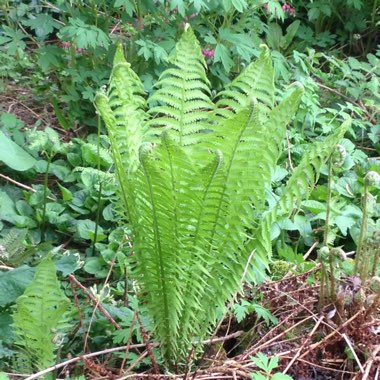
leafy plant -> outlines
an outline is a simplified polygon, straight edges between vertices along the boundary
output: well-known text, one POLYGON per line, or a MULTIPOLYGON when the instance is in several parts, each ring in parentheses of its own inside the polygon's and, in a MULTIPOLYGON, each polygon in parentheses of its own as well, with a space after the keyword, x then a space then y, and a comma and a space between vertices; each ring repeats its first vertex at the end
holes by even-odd
POLYGON ((257 303, 249 302, 243 299, 242 299, 239 304, 235 304, 233 307, 233 311, 236 317, 238 323, 244 320, 247 314, 252 313, 252 312, 256 313, 258 318, 262 318, 267 325, 274 324, 278 324, 278 319, 273 315, 272 315, 270 311, 257 303))
POLYGON ((68 304, 68 300, 63 294, 60 288, 60 283, 57 278, 54 264, 49 254, 37 267, 33 281, 27 286, 23 294, 17 299, 15 311, 13 315, 14 327, 17 337, 16 344, 21 351, 18 357, 19 365, 25 370, 30 371, 34 369, 42 370, 54 364, 55 356, 55 351, 62 337, 59 336, 62 327, 63 315, 67 310, 68 304))
POLYGON ((292 377, 288 375, 279 372, 272 374, 272 371, 278 367, 279 363, 279 358, 275 356, 269 358, 265 355, 260 352, 254 357, 252 356, 249 358, 254 362, 256 366, 260 368, 264 373, 258 371, 251 373, 251 378, 255 380, 292 380, 292 377))
POLYGON ((340 129, 326 141, 312 147, 299 167, 295 171, 277 205, 259 220, 258 213, 265 210, 265 190, 269 185, 281 150, 287 124, 297 109, 302 90, 298 85, 278 106, 274 105, 273 69, 268 49, 264 48, 258 60, 252 64, 217 96, 217 103, 212 102, 201 49, 191 29, 188 25, 170 60, 172 67, 164 71, 156 85, 157 89, 147 101, 152 106, 147 113, 142 83, 125 60, 120 46, 116 54, 108 91, 99 93, 96 98, 96 105, 108 129, 123 201, 133 233, 136 264, 134 275, 141 287, 141 295, 152 318, 167 363, 172 364, 184 358, 192 344, 201 341, 218 319, 227 301, 238 289, 247 266, 252 277, 263 277, 271 248, 270 229, 279 214, 290 213, 296 202, 308 194, 310 185, 315 182, 320 168, 346 129, 340 129))
POLYGON ((36 160, 28 153, 14 142, 1 131, 0 132, 0 161, 4 162, 8 166, 14 170, 23 171, 27 170, 34 166, 36 160))

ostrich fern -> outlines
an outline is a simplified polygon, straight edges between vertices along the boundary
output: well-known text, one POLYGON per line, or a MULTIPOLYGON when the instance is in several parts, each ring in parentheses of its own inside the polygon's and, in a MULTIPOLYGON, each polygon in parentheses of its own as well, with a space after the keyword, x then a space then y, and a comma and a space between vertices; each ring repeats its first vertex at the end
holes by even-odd
POLYGON ((312 147, 292 176, 284 193, 277 206, 266 212, 265 190, 270 186, 272 175, 281 152, 287 125, 296 111, 303 91, 301 86, 296 84, 292 93, 278 105, 274 105, 274 91, 273 68, 268 49, 264 47, 259 58, 217 95, 215 104, 210 97, 210 85, 206 75, 206 65, 198 42, 188 25, 170 61, 171 67, 164 71, 156 84, 156 90, 146 101, 141 82, 124 58, 121 47, 118 48, 108 89, 100 91, 96 98, 96 106, 108 129, 124 208, 133 232, 135 267, 134 276, 140 285, 141 296, 154 322, 156 336, 160 341, 165 360, 170 365, 184 359, 195 340, 200 341, 210 332, 226 302, 240 287, 242 276, 248 260, 252 257, 249 269, 251 277, 262 276, 267 267, 271 250, 270 229, 278 215, 291 212, 298 201, 308 194, 316 180, 320 168, 344 133, 344 126, 323 143, 312 147))

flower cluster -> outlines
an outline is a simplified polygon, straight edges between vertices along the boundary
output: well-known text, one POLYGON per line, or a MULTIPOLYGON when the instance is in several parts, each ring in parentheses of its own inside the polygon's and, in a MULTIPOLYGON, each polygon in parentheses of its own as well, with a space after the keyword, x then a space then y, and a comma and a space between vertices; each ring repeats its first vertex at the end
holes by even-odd
MULTIPOLYGON (((295 16, 295 10, 290 4, 286 3, 282 6, 282 8, 285 13, 289 13, 291 16, 295 16)), ((269 9, 269 5, 270 4, 266 3, 264 5, 263 3, 263 7, 267 12, 269 9)))
POLYGON ((290 15, 295 16, 295 10, 290 4, 286 3, 282 6, 282 10, 283 8, 284 12, 288 12, 290 15))
POLYGON ((210 59, 214 57, 215 51, 212 49, 202 49, 202 53, 204 57, 209 58, 210 58, 210 59))

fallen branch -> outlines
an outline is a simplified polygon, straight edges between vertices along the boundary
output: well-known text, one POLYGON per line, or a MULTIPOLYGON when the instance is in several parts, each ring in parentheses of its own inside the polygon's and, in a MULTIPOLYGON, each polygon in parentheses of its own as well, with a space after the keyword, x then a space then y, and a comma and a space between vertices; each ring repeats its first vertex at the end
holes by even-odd
MULTIPOLYGON (((64 367, 70 364, 75 363, 79 361, 82 361, 89 358, 105 354, 107 354, 124 350, 128 348, 130 349, 141 348, 145 348, 146 346, 144 343, 142 344, 127 345, 108 349, 79 356, 65 361, 50 367, 26 378, 25 380, 33 380, 38 378, 51 372, 64 367)), ((151 345, 156 347, 160 345, 157 343, 151 343, 151 345)))
MULTIPOLYGON (((111 353, 125 350, 129 349, 146 348, 146 343, 142 343, 138 344, 130 345, 130 344, 118 347, 103 350, 87 354, 72 358, 41 371, 26 378, 25 380, 33 380, 46 374, 54 371, 64 367, 70 364, 85 360, 86 359, 97 356, 111 353)), ((228 339, 236 337, 242 334, 244 331, 239 331, 224 337, 206 340, 201 343, 206 344, 217 342, 224 341, 228 339)), ((152 347, 159 347, 159 342, 151 342, 150 345, 152 347)), ((150 374, 151 378, 153 379, 154 374, 150 374)))
POLYGON ((99 310, 110 322, 116 329, 121 330, 121 329, 120 325, 116 322, 106 309, 105 309, 97 298, 87 290, 87 288, 80 283, 76 278, 74 275, 70 274, 68 277, 70 281, 71 282, 72 282, 84 292, 90 299, 93 303, 99 310))

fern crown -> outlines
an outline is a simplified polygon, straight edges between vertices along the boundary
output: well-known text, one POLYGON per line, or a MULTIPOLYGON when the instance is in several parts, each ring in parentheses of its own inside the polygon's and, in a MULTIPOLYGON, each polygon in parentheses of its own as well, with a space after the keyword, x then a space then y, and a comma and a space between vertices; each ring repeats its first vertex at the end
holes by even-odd
POLYGON ((169 365, 184 359, 195 341, 201 341, 215 324, 227 301, 239 290, 243 275, 247 270, 251 279, 256 280, 265 276, 271 249, 270 228, 280 215, 289 214, 302 197, 307 196, 318 177, 320 168, 342 136, 347 123, 325 141, 312 146, 292 176, 276 207, 267 211, 265 193, 270 186, 272 175, 280 155, 287 125, 297 110, 303 90, 301 85, 295 84, 291 94, 275 106, 273 70, 269 49, 264 46, 259 58, 251 64, 216 96, 216 101, 212 102, 210 84, 206 75, 207 68, 198 42, 191 28, 187 26, 170 61, 171 66, 163 72, 155 86, 156 90, 146 99, 142 83, 125 60, 120 46, 118 47, 108 88, 97 95, 96 106, 108 129, 119 186, 119 194, 133 232, 134 258, 134 276, 140 285, 142 298, 154 323, 156 334, 166 361, 169 365))

